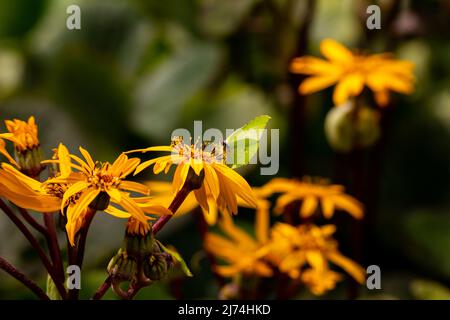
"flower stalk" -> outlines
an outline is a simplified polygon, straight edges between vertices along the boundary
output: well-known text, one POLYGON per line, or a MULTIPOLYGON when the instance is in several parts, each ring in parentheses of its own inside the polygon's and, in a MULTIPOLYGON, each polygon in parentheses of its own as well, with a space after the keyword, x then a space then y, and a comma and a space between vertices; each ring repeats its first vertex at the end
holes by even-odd
POLYGON ((36 251, 38 254, 48 273, 51 277, 55 284, 60 295, 64 298, 66 295, 66 291, 63 284, 59 279, 54 267, 39 244, 37 240, 28 229, 25 225, 14 213, 5 203, 4 201, 0 199, 0 208, 10 219, 22 233, 36 251))
POLYGON ((192 168, 190 168, 186 181, 183 186, 178 192, 168 208, 172 212, 171 216, 167 214, 162 216, 154 223, 152 227, 152 231, 154 235, 158 233, 164 226, 173 216, 182 204, 191 191, 198 189, 202 186, 204 177, 204 170, 201 171, 200 175, 197 175, 192 168))
POLYGON ((50 299, 40 287, 34 282, 21 272, 19 271, 11 264, 6 260, 4 258, 0 257, 0 269, 4 270, 7 273, 19 281, 32 291, 39 299, 44 300, 50 300, 50 299))

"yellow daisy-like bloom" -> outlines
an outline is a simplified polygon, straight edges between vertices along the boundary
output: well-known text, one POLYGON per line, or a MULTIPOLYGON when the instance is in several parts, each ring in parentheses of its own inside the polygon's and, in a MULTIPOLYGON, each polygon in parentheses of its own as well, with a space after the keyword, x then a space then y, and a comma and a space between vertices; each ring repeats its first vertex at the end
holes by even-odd
POLYGON ((27 122, 20 120, 16 119, 12 120, 6 120, 5 123, 8 133, 4 133, 0 134, 0 138, 12 141, 14 144, 17 151, 22 152, 36 148, 39 146, 38 132, 38 128, 35 122, 35 118, 32 116, 30 116, 27 122))
MULTIPOLYGON (((153 191, 151 193, 155 195, 154 202, 163 206, 168 207, 175 196, 171 182, 159 181, 148 181, 144 183, 153 191)), ((205 220, 209 225, 215 225, 219 217, 219 212, 223 214, 229 214, 229 213, 221 211, 214 202, 209 202, 209 211, 207 211, 202 208, 202 212, 205 220)), ((183 202, 179 209, 177 211, 177 217, 191 212, 200 205, 199 204, 195 197, 194 193, 190 193, 183 202)), ((259 188, 252 187, 256 200, 257 205, 256 208, 257 211, 268 211, 270 207, 270 203, 259 195, 259 188)), ((237 203, 239 207, 254 208, 240 198, 237 198, 237 203)))
POLYGON ((303 182, 293 179, 279 178, 275 178, 262 187, 266 196, 276 193, 283 193, 278 197, 274 211, 277 215, 284 213, 287 206, 298 201, 302 201, 299 211, 300 216, 306 218, 312 216, 316 211, 320 205, 324 217, 328 219, 332 217, 335 210, 342 210, 347 212, 357 219, 361 219, 364 213, 362 204, 352 196, 345 194, 345 190, 343 186, 339 185, 331 185, 324 179, 317 179, 315 183, 309 178, 304 178, 303 182))
POLYGON ((224 212, 236 214, 238 210, 238 198, 242 199, 248 206, 255 208, 257 205, 255 196, 251 188, 243 177, 225 164, 225 156, 222 145, 215 148, 208 148, 213 151, 206 151, 204 147, 197 144, 185 144, 182 139, 175 139, 170 146, 161 146, 131 151, 129 152, 137 152, 160 151, 170 152, 171 154, 153 159, 142 163, 137 168, 135 174, 140 172, 149 166, 154 165, 153 171, 156 175, 163 171, 167 173, 173 163, 177 166, 174 174, 172 183, 174 192, 178 192, 184 185, 191 169, 197 176, 204 175, 204 179, 202 185, 199 189, 193 191, 196 199, 204 211, 209 212, 213 217, 218 215, 213 212, 217 207, 224 212))
POLYGON ((231 277, 239 275, 269 277, 273 275, 273 268, 263 259, 269 253, 269 247, 267 244, 267 235, 268 215, 256 219, 256 239, 249 235, 242 229, 234 225, 231 217, 225 215, 219 224, 220 228, 227 237, 221 236, 211 232, 207 234, 205 241, 205 246, 206 250, 213 254, 213 255, 226 262, 226 265, 215 266, 215 271, 223 277, 231 277))
MULTIPOLYGON (((328 263, 331 262, 340 267, 353 277, 357 281, 362 284, 365 279, 364 269, 356 263, 342 255, 338 250, 337 242, 331 237, 336 229, 334 225, 327 225, 320 227, 313 225, 301 225, 296 227, 285 223, 278 223, 271 229, 271 244, 269 257, 274 265, 277 265, 280 271, 295 279, 302 275, 302 269, 308 266, 314 270, 305 274, 302 279, 308 284, 313 284, 323 289, 333 287, 330 283, 332 279, 338 279, 335 275, 329 273, 329 267, 328 263), (323 279, 317 275, 324 275, 323 279)), ((321 292, 324 290, 313 290, 313 292, 321 292)))
POLYGON ((413 72, 414 64, 408 61, 393 59, 390 54, 381 54, 369 55, 354 53, 339 43, 331 39, 325 39, 320 44, 320 52, 327 60, 322 59, 310 56, 295 58, 292 62, 290 68, 293 73, 298 73, 312 76, 303 81, 299 87, 299 93, 306 95, 319 91, 328 87, 336 83, 336 85, 333 95, 333 103, 338 106, 341 105, 351 97, 359 96, 365 85, 374 92, 376 101, 379 106, 383 107, 387 105, 389 101, 389 92, 393 91, 405 94, 411 94, 414 90, 413 85, 415 78, 413 72))
MULTIPOLYGON (((158 214, 170 214, 170 210, 158 205, 154 205, 149 197, 132 198, 129 192, 136 192, 145 195, 149 195, 150 191, 148 187, 139 183, 125 180, 136 168, 141 161, 137 158, 128 158, 125 154, 121 154, 112 164, 108 162, 95 162, 87 151, 80 147, 80 152, 84 158, 84 160, 73 154, 69 154, 64 151, 59 153, 65 155, 55 160, 45 161, 49 163, 58 163, 61 168, 61 175, 48 180, 45 184, 49 186, 58 185, 69 185, 63 195, 61 203, 61 213, 67 207, 66 215, 67 219, 66 229, 70 240, 73 246, 75 235, 81 225, 83 216, 95 200, 106 196, 105 212, 120 218, 127 218, 131 216, 145 224, 149 218, 145 213, 158 214), (119 206, 125 210, 120 209, 112 204, 119 206)), ((59 146, 64 150, 66 147, 59 146)))

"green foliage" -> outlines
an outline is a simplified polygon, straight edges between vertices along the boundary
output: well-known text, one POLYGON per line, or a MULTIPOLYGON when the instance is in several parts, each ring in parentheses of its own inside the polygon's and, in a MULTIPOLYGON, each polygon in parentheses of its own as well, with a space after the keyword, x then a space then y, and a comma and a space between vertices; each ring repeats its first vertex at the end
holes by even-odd
POLYGON ((450 300, 450 289, 439 283, 433 281, 417 279, 411 283, 411 291, 413 295, 416 299, 427 300, 450 300))

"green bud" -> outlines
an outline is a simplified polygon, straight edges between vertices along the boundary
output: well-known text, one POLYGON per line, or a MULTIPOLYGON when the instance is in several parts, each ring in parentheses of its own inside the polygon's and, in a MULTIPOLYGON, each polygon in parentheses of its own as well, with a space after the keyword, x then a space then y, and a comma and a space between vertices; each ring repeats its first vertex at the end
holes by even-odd
POLYGON ((377 141, 380 135, 379 117, 379 112, 371 108, 364 106, 355 109, 355 104, 351 100, 342 105, 333 108, 327 113, 325 121, 325 135, 331 147, 336 151, 347 153, 356 148, 361 147, 370 147, 377 141))
POLYGON ((45 159, 43 159, 43 155, 40 146, 38 146, 33 148, 22 151, 15 149, 15 158, 21 169, 21 172, 30 177, 38 177, 41 172, 46 168, 41 162, 45 159))
POLYGON ((146 277, 153 281, 158 281, 162 279, 167 276, 170 271, 171 271, 174 264, 174 261, 171 255, 165 252, 161 252, 159 253, 155 253, 149 256, 147 256, 144 262, 144 273, 146 277))
POLYGON ((129 256, 123 249, 119 249, 118 253, 111 259, 108 265, 107 270, 109 274, 112 278, 116 280, 127 281, 131 281, 135 275, 137 271, 137 262, 134 258, 129 256))

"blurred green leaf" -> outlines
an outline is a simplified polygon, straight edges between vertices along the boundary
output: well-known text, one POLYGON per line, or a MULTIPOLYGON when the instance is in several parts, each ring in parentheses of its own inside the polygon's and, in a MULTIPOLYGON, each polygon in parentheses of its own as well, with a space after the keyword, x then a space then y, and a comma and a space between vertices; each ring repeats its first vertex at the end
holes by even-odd
POLYGON ((61 297, 57 289, 55 284, 50 275, 47 275, 46 292, 46 293, 50 298, 52 300, 61 300, 61 297))
POLYGON ((43 13, 46 6, 46 0, 15 0, 11 1, 3 0, 0 3, 0 38, 5 37, 22 37, 32 28, 33 28, 43 13))
POLYGON ((218 47, 214 45, 205 43, 197 43, 186 49, 181 53, 176 53, 167 61, 163 63, 152 72, 146 75, 138 82, 136 90, 134 92, 135 108, 132 113, 132 118, 134 122, 136 130, 149 137, 156 137, 163 141, 169 139, 169 135, 180 117, 180 109, 184 103, 209 82, 218 69, 221 55, 218 47))
POLYGON ((450 246, 450 216, 426 211, 419 211, 407 216, 404 225, 408 245, 406 251, 412 259, 421 265, 450 280, 450 257, 448 249, 450 246))
POLYGON ((169 253, 179 264, 184 274, 188 276, 189 277, 193 277, 193 275, 186 263, 182 257, 176 250, 175 248, 170 248, 166 247, 163 245, 158 240, 158 242, 165 252, 169 253))
POLYGON ((243 19, 247 16, 256 3, 262 0, 229 0, 225 1, 221 0, 200 0, 200 9, 199 20, 200 26, 205 33, 216 36, 227 36, 238 28, 243 19))
POLYGON ((416 299, 425 300, 450 300, 450 289, 439 283, 433 281, 417 279, 411 283, 411 291, 413 295, 416 299))

